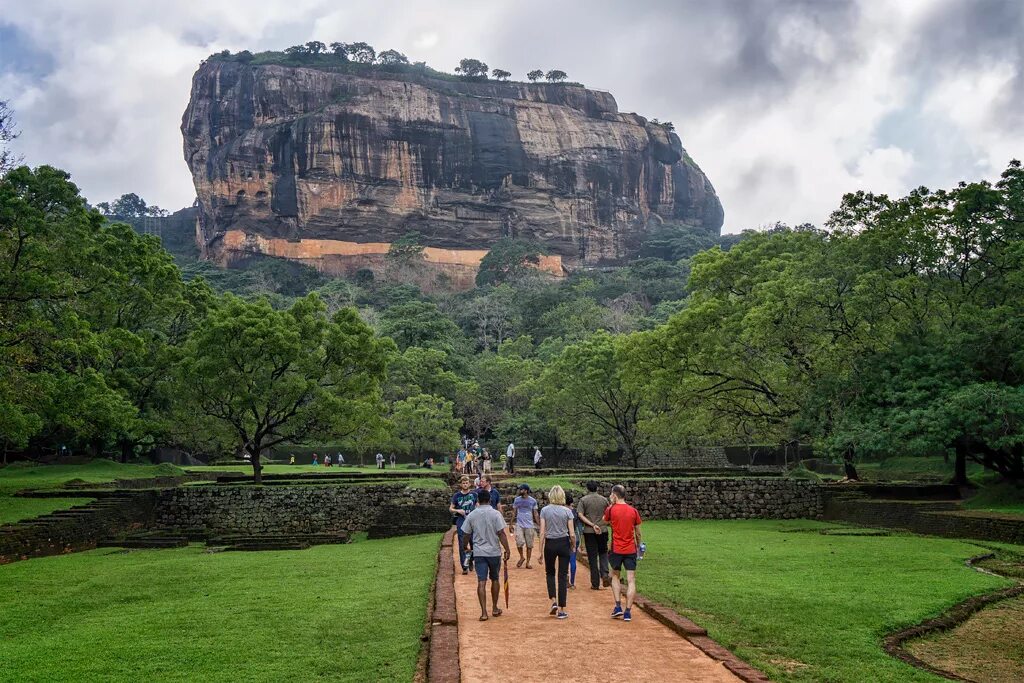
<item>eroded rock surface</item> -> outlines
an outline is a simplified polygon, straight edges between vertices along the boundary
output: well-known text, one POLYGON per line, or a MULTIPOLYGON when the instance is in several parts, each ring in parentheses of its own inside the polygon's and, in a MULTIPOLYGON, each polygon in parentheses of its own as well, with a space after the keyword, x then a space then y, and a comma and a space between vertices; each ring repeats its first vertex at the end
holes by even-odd
POLYGON ((551 255, 543 267, 554 272, 575 265, 617 263, 634 255, 646 232, 665 223, 719 234, 724 213, 711 184, 686 153, 676 134, 635 114, 622 114, 610 94, 576 86, 439 80, 413 75, 357 75, 314 69, 209 60, 194 75, 191 99, 182 121, 185 157, 193 176, 200 206, 197 240, 205 257, 224 262, 256 252, 302 260, 334 273, 373 265, 393 240, 410 231, 419 231, 437 266, 471 277, 480 258, 495 241, 506 236, 536 239, 546 245, 551 255))

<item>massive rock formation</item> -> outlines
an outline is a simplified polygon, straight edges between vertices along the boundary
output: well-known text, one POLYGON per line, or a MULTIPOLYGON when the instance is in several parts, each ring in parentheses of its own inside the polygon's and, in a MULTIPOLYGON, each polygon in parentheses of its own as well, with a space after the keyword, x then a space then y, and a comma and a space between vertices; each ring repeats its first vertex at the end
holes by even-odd
POLYGON ((421 234, 427 261, 438 264, 461 285, 470 284, 478 262, 495 241, 506 236, 539 240, 551 253, 541 266, 556 273, 579 264, 616 264, 634 255, 647 230, 667 224, 718 234, 723 212, 712 186, 671 131, 636 114, 621 114, 612 95, 578 86, 445 80, 418 74, 348 73, 328 70, 210 60, 194 75, 191 98, 182 121, 185 157, 194 179, 200 206, 197 240, 204 256, 226 263, 255 252, 301 260, 333 273, 378 266, 392 241, 413 229, 421 234))

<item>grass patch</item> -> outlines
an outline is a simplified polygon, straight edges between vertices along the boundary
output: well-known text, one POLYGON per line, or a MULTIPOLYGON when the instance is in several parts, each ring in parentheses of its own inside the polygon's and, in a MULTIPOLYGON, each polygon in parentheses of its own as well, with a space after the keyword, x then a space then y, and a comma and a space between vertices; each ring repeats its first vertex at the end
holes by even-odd
MULTIPOLYGON (((855 466, 861 478, 867 481, 925 481, 934 483, 950 481, 953 475, 954 464, 952 457, 948 463, 941 457, 892 457, 880 462, 859 463, 855 466)), ((984 468, 970 460, 967 464, 967 473, 970 479, 984 473, 984 468)))
POLYGON ((1024 515, 1024 486, 1017 486, 1010 482, 994 480, 991 479, 983 485, 974 496, 965 502, 964 507, 968 509, 993 511, 1024 515))
POLYGON ((1020 636, 1020 627, 1024 622, 1024 597, 1017 597, 999 602, 971 616, 966 622, 948 631, 912 642, 906 647, 911 653, 928 663, 941 669, 955 673, 969 679, 997 683, 1014 683, 1024 680, 1024 640, 1020 636))
MULTIPOLYGON (((330 467, 306 465, 268 464, 263 466, 263 474, 286 474, 307 473, 330 474, 378 474, 383 477, 398 473, 428 473, 442 471, 442 469, 428 470, 424 468, 416 468, 410 469, 404 466, 394 469, 381 470, 373 466, 354 466, 330 467)), ((188 472, 201 473, 214 473, 219 472, 252 475, 252 466, 247 464, 225 465, 187 466, 183 469, 188 472)))
POLYGON ((408 681, 413 677, 438 545, 438 534, 325 546, 294 552, 208 553, 198 546, 172 550, 123 551, 104 549, 0 566, 0 662, 0 679, 136 681, 142 680, 265 681, 330 679, 348 681, 408 681), (381 609, 381 596, 386 594, 387 608, 381 609))
POLYGON ((0 524, 16 522, 88 502, 91 498, 72 497, 56 499, 34 499, 13 497, 14 492, 24 489, 49 489, 58 488, 68 481, 79 480, 91 483, 109 482, 118 479, 133 479, 180 475, 184 471, 170 464, 152 465, 124 464, 98 458, 86 464, 74 465, 48 465, 16 463, 0 469, 0 524))
POLYGON ((964 559, 981 553, 979 546, 954 540, 898 535, 885 537, 825 535, 817 533, 783 533, 790 529, 834 528, 829 525, 805 520, 781 520, 649 522, 642 526, 649 549, 640 569, 640 590, 654 599, 673 605, 708 629, 711 636, 779 681, 934 681, 938 679, 889 657, 880 646, 883 635, 934 616, 965 598, 1008 585, 1005 580, 981 574, 964 566, 964 559))
POLYGON ((65 510, 78 505, 83 505, 93 501, 93 498, 21 498, 5 496, 0 496, 0 524, 8 524, 48 514, 58 510, 65 510))

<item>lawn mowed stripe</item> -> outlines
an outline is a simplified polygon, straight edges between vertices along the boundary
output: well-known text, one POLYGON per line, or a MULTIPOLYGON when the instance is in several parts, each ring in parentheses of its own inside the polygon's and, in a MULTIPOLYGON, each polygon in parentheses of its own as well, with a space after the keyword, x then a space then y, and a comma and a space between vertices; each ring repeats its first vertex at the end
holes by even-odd
POLYGON ((710 636, 778 681, 941 681, 889 657, 879 645, 884 635, 938 614, 967 597, 1006 586, 1009 582, 965 568, 964 559, 985 552, 976 545, 953 540, 900 535, 878 537, 823 535, 813 531, 829 525, 808 521, 741 520, 652 522, 642 525, 649 552, 638 571, 641 593, 678 609, 708 629, 710 636))
POLYGON ((196 546, 183 549, 123 552, 104 549, 60 557, 43 558, 0 567, 0 662, 0 680, 159 680, 254 681, 327 679, 409 681, 414 673, 440 535, 426 535, 288 552, 208 553, 196 546))

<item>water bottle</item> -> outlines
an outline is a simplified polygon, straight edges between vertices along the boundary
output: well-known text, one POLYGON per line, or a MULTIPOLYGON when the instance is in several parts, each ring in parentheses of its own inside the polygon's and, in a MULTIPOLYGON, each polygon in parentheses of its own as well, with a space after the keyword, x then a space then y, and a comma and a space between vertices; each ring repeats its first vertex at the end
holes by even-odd
POLYGON ((637 557, 638 561, 643 559, 644 555, 646 551, 646 543, 642 542, 639 547, 637 557))

